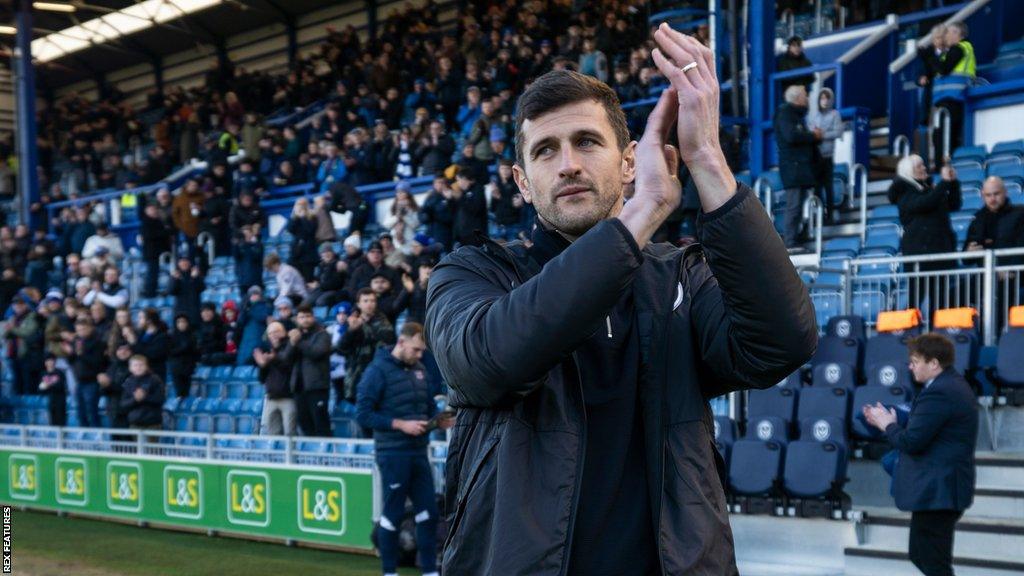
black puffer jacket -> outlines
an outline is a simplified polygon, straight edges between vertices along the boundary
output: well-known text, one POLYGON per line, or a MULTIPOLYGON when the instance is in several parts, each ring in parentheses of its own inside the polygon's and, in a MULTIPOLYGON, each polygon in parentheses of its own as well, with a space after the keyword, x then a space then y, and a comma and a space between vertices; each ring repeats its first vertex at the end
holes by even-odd
POLYGON ((941 181, 934 188, 928 181, 920 182, 920 190, 905 179, 898 177, 893 180, 888 193, 889 202, 898 205, 900 222, 903 227, 903 235, 901 241, 901 250, 904 255, 912 255, 951 252, 956 250, 956 237, 951 227, 950 213, 960 209, 962 202, 959 180, 941 181))
POLYGON ((666 244, 649 245, 641 252, 619 219, 601 222, 540 269, 518 242, 506 248, 494 243, 458 250, 445 259, 430 277, 425 335, 450 389, 451 404, 459 409, 450 445, 446 474, 446 499, 450 527, 443 557, 445 574, 560 575, 566 573, 582 474, 586 421, 575 349, 605 324, 605 316, 627 289, 633 292, 643 366, 638 386, 650 496, 662 574, 728 575, 737 573, 722 484, 723 464, 713 444, 713 426, 707 399, 735 390, 771 387, 812 356, 817 340, 815 317, 809 297, 764 209, 742 184, 734 197, 719 209, 702 216, 700 236, 704 244, 681 250, 666 244))

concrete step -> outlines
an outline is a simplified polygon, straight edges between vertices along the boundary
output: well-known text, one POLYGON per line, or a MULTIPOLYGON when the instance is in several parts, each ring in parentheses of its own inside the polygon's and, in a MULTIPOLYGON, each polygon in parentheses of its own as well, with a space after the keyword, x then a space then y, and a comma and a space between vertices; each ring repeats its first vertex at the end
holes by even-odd
POLYGON ((1024 490, 1017 488, 993 488, 977 487, 975 493, 974 504, 965 512, 964 519, 979 518, 1012 519, 1024 520, 1024 490))
MULTIPOLYGON (((957 523, 954 544, 954 556, 958 556, 1019 562, 1024 566, 1024 519, 998 519, 973 517, 962 519, 957 523)), ((865 543, 869 545, 889 546, 904 549, 909 541, 910 517, 908 513, 897 512, 885 515, 868 515, 863 524, 865 543)))
MULTIPOLYGON (((920 576, 920 571, 909 561, 905 547, 901 550, 877 546, 865 546, 845 548, 845 575, 850 576, 920 576)), ((968 556, 954 556, 954 568, 957 576, 1020 576, 1024 571, 1024 562, 985 559, 968 556)))
POLYGON ((989 452, 980 452, 976 454, 977 486, 988 487, 999 487, 1016 488, 1024 487, 1024 455, 1018 454, 1005 454, 989 452))

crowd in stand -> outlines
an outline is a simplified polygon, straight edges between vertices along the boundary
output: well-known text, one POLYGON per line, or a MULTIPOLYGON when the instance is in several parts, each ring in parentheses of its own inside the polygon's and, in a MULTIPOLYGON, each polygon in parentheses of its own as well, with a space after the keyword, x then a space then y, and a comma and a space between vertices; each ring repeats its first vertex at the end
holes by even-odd
POLYGON ((655 74, 647 55, 647 6, 643 1, 595 3, 577 12, 566 2, 477 4, 449 31, 440 30, 435 6, 407 10, 384 21, 376 40, 362 42, 353 29, 331 32, 319 52, 299 62, 281 79, 222 63, 208 74, 204 87, 151 94, 146 111, 136 112, 111 90, 97 103, 72 95, 40 114, 40 175, 47 191, 35 211, 44 214, 48 203, 159 182, 191 157, 208 161, 206 172, 187 179, 178 192, 164 186, 134 199, 144 271, 141 296, 174 296, 173 321, 165 323, 157 309, 143 308, 133 317, 127 282, 121 278, 127 248, 109 226, 102 202, 64 208, 37 229, 0 227, 0 307, 7 315, 0 328, 16 394, 49 394, 52 424, 66 423, 65 394, 74 391, 81 425, 99 426, 99 397, 106 396, 109 421, 116 426, 159 427, 164 399, 189 395, 196 365, 256 365, 267 390, 264 432, 328 434, 327 393, 333 387, 340 402, 354 402, 362 375, 381 348, 395 344, 398 323, 423 322, 429 273, 442 254, 460 245, 480 244, 489 234, 506 241, 524 235, 534 216, 512 180, 511 113, 515 94, 548 69, 573 68, 609 81, 624 101, 644 98, 655 74), (313 193, 296 201, 285 228, 291 239, 287 257, 264 248, 269 219, 260 205, 271 188, 312 182, 313 193), (233 257, 242 302, 229 300, 218 306, 203 299, 209 265, 196 241, 204 231, 213 237, 216 255, 233 257), (391 212, 369 238, 370 207, 354 186, 397 179, 391 212), (306 106, 325 100, 325 111, 306 126, 270 127, 261 121, 273 110, 306 106), (405 179, 422 175, 435 177, 425 199, 417 201, 405 179), (160 257, 169 252, 176 254, 165 290, 159 290, 160 257), (345 235, 339 237, 331 213, 351 216, 345 235), (327 326, 314 318, 313 307, 329 307, 327 326), (264 272, 275 278, 270 291, 264 285, 264 272))

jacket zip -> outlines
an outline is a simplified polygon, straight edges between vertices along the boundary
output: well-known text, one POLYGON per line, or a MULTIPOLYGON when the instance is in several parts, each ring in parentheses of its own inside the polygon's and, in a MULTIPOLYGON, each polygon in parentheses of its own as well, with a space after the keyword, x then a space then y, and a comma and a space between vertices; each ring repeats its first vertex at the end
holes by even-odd
POLYGON ((610 319, 610 315, 606 316, 607 332, 607 337, 610 339, 614 338, 613 337, 612 328, 610 319))
POLYGON ((571 557, 572 545, 576 516, 578 509, 582 479, 582 473, 585 462, 585 456, 587 425, 587 420, 583 395, 583 387, 577 354, 574 350, 572 354, 573 361, 576 368, 577 382, 579 386, 581 410, 581 432, 577 458, 578 462, 575 475, 575 484, 571 511, 560 575, 565 576, 568 570, 569 561, 571 557))
MULTIPOLYGON (((584 392, 577 353, 573 351, 572 358, 574 363, 580 395, 581 428, 576 467, 573 500, 565 544, 560 576, 566 576, 568 569, 568 565, 571 553, 575 521, 578 508, 580 491, 585 458, 587 423, 585 405, 584 392)), ((514 274, 520 285, 524 283, 523 278, 515 258, 505 246, 497 245, 500 250, 501 258, 510 264, 514 274)), ((611 337, 610 316, 608 318, 609 337, 611 337)), ((516 283, 511 282, 512 289, 516 283)), ((484 246, 490 246, 492 243, 484 246)))

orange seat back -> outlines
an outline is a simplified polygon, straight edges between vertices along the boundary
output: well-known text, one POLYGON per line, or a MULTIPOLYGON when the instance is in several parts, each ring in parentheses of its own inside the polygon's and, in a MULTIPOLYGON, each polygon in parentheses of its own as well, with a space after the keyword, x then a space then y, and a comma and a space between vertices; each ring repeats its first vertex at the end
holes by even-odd
POLYGON ((1010 327, 1024 327, 1024 305, 1020 306, 1015 306, 1010 308, 1009 315, 1009 319, 1008 323, 1010 327))
POLYGON ((933 329, 971 329, 975 328, 975 320, 978 315, 978 311, 974 308, 966 307, 956 308, 939 310, 935 311, 933 322, 933 329))
POLYGON ((920 325, 921 321, 921 312, 915 308, 906 310, 879 312, 875 329, 879 332, 896 332, 911 329, 920 325))

